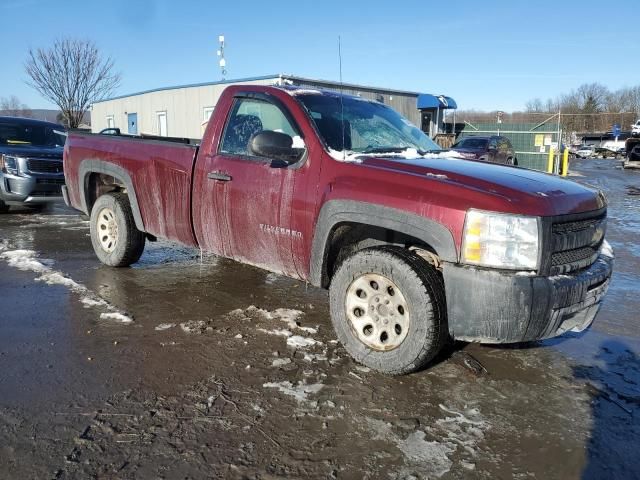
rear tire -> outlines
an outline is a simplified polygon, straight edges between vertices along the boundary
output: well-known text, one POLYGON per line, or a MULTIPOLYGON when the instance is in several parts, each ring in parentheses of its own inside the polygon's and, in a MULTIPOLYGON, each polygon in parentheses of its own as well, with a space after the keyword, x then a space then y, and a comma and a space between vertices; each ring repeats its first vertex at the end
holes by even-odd
POLYGON ((92 245, 97 256, 102 263, 115 267, 124 267, 136 262, 142 254, 145 246, 145 234, 136 228, 130 204, 126 194, 118 192, 101 195, 94 204, 91 212, 90 229, 92 245))
POLYGON ((381 372, 394 375, 407 374, 421 369, 441 351, 448 337, 444 283, 438 271, 414 253, 401 247, 386 246, 363 249, 345 259, 334 274, 330 287, 331 318, 338 339, 353 358, 360 363, 381 372))

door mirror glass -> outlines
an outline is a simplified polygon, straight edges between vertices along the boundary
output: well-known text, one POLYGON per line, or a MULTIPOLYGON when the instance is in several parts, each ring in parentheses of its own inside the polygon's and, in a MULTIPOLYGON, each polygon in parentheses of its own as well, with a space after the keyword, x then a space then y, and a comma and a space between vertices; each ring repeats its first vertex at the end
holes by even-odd
POLYGON ((291 164, 297 162, 302 156, 304 149, 296 148, 293 147, 293 139, 290 135, 280 132, 267 130, 254 134, 249 141, 249 148, 251 153, 257 156, 269 158, 291 164))

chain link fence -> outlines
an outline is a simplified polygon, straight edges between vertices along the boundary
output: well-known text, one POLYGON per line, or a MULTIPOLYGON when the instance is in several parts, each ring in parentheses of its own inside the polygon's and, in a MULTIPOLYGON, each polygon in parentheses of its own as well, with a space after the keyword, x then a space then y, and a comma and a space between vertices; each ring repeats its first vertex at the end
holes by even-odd
POLYGON ((517 113, 458 111, 454 124, 449 117, 444 124, 445 134, 456 141, 468 136, 484 136, 499 135, 508 138, 513 145, 519 165, 528 168, 547 171, 549 151, 552 147, 556 153, 566 148, 570 149, 584 143, 594 145, 597 152, 603 155, 622 153, 625 140, 631 136, 630 130, 638 115, 634 112, 579 114, 547 113, 517 113), (612 131, 614 125, 619 125, 621 133, 615 138, 612 131))

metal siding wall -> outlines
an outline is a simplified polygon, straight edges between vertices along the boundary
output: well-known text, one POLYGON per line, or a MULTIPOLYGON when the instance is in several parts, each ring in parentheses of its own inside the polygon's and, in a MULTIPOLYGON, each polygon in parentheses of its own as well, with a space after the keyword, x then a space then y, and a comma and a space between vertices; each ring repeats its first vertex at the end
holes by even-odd
MULTIPOLYGON (((94 104, 91 113, 92 131, 96 133, 107 127, 107 115, 113 115, 116 127, 127 133, 127 120, 125 112, 138 114, 138 133, 159 135, 156 112, 167 111, 167 132, 169 136, 200 139, 205 131, 202 125, 204 108, 216 105, 223 90, 234 83, 226 83, 193 87, 163 90, 110 100, 94 104)), ((382 95, 385 103, 400 113, 415 125, 420 127, 420 114, 416 106, 417 95, 399 93, 382 90, 343 88, 344 93, 377 101, 377 95, 382 95)), ((308 82, 294 82, 300 86, 322 88, 339 91, 339 85, 320 82, 306 81, 308 82)), ((272 85, 279 77, 268 79, 241 82, 244 84, 272 85)))
MULTIPOLYGON (((96 133, 107 127, 107 115, 114 115, 115 127, 120 128, 123 133, 127 133, 127 120, 126 113, 138 113, 138 133, 159 135, 156 117, 156 111, 167 111, 167 132, 169 136, 201 139, 204 131, 202 124, 204 108, 216 105, 220 96, 225 88, 234 83, 225 83, 195 87, 181 88, 152 92, 95 103, 91 111, 92 123, 92 132, 96 133)), ((272 79, 241 82, 244 84, 265 85, 273 84, 277 77, 272 79)))

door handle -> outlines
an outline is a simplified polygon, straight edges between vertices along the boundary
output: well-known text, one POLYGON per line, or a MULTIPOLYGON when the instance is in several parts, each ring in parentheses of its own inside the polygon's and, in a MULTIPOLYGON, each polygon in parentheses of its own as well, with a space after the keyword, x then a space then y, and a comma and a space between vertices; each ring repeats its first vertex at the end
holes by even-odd
POLYGON ((228 174, 223 172, 217 171, 213 171, 215 172, 210 172, 207 174, 207 178, 209 179, 221 181, 231 181, 232 179, 231 175, 228 174))

